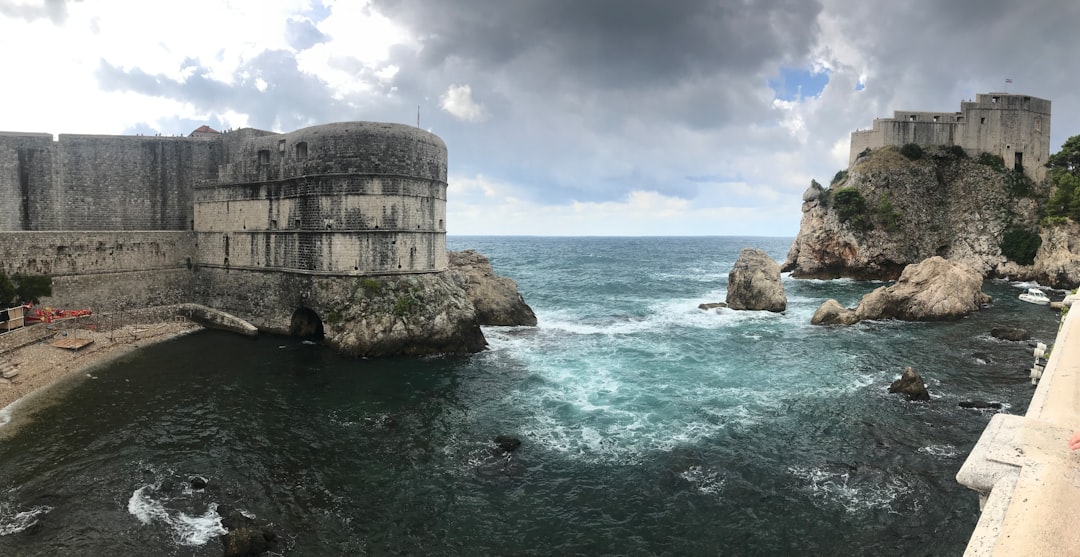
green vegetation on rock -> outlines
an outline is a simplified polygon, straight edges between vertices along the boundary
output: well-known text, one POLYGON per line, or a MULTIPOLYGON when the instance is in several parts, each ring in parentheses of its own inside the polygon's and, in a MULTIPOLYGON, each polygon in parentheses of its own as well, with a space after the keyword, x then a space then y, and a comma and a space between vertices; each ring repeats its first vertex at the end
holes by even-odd
POLYGON ((1022 265, 1030 265, 1034 263, 1036 253, 1042 241, 1038 233, 1022 228, 1013 227, 1009 229, 1004 233, 1000 247, 1002 254, 1008 259, 1022 265))
POLYGON ((40 297, 52 296, 51 277, 44 275, 26 275, 16 274, 9 278, 6 274, 0 272, 0 310, 24 302, 32 302, 36 304, 40 302, 40 297))
POLYGON ((848 170, 840 170, 835 174, 830 183, 830 186, 834 185, 846 179, 848 175, 848 170))
POLYGON ((411 295, 407 295, 397 300, 393 308, 394 315, 401 317, 411 313, 418 301, 411 295))
POLYGON ((1002 157, 985 152, 979 154, 976 160, 977 163, 988 166, 999 171, 1005 171, 1006 169, 1002 157))
POLYGON ((1046 215, 1050 217, 1068 217, 1080 222, 1080 135, 1069 138, 1059 152, 1050 156, 1047 163, 1049 171, 1049 180, 1053 187, 1052 193, 1045 209, 1046 215))
POLYGON ((923 149, 918 145, 913 143, 909 143, 903 145, 900 149, 900 153, 907 158, 912 161, 921 159, 923 155, 923 149))
POLYGON ((902 213, 896 209, 892 201, 891 195, 886 191, 879 198, 875 208, 875 216, 885 230, 891 233, 896 232, 899 228, 899 222, 902 217, 902 213))
POLYGON ((867 217, 867 207, 865 199, 857 189, 850 187, 843 187, 832 190, 832 202, 838 218, 841 223, 846 224, 859 231, 865 231, 869 229, 871 224, 867 217))

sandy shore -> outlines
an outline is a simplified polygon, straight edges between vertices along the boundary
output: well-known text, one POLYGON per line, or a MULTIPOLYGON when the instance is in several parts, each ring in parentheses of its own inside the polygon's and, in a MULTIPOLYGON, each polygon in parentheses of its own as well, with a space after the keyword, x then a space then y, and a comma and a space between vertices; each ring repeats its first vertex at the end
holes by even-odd
POLYGON ((100 332, 82 329, 69 333, 78 339, 93 339, 92 343, 76 351, 50 346, 47 339, 6 353, 1 355, 7 363, 12 364, 18 375, 9 380, 0 379, 0 413, 11 404, 32 393, 39 392, 67 377, 117 358, 131 351, 201 329, 197 324, 184 322, 169 322, 156 324, 129 325, 107 332, 100 332))

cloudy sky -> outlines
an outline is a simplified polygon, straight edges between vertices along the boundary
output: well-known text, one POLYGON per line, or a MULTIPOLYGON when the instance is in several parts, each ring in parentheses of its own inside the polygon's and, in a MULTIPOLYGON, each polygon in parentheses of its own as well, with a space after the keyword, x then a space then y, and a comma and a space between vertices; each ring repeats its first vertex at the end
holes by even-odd
POLYGON ((837 0, 188 0, 179 3, 132 0, 0 0, 0 130, 59 133, 184 134, 205 123, 218 129, 246 127, 283 131, 334 121, 370 120, 417 124, 443 137, 450 153, 448 227, 450 234, 600 235, 795 235, 800 217, 800 196, 813 177, 825 183, 847 163, 849 133, 896 109, 953 111, 978 92, 1009 90, 1053 100, 1052 151, 1080 130, 1080 78, 1074 74, 1080 46, 1080 3, 1073 0, 915 0, 908 2, 837 0))

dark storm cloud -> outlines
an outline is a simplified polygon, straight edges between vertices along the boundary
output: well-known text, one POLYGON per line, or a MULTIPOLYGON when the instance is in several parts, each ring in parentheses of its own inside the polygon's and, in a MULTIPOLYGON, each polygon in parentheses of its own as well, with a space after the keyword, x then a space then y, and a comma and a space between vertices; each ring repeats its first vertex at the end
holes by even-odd
MULTIPOLYGON (((676 2, 637 0, 527 0, 511 2, 418 0, 374 0, 373 9, 407 28, 420 45, 420 50, 395 49, 390 57, 400 70, 394 81, 401 95, 434 102, 452 85, 467 84, 490 116, 485 122, 434 128, 454 149, 454 169, 463 174, 479 173, 523 185, 521 195, 543 203, 622 200, 632 190, 649 190, 690 198, 701 186, 672 176, 671 170, 689 149, 679 142, 696 133, 724 134, 724 130, 775 122, 778 117, 765 81, 782 65, 809 66, 809 52, 817 40, 820 2, 800 0, 729 1, 725 0, 687 0, 676 2)), ((679 168, 676 176, 700 172, 700 168, 679 168)), ((740 141, 738 132, 727 135, 734 144, 740 141)))
POLYGON ((0 15, 19 18, 28 21, 44 18, 48 18, 55 24, 62 24, 67 19, 67 0, 45 0, 39 4, 26 4, 16 3, 6 0, 0 0, 0 15))
POLYGON ((509 72, 522 75, 537 70, 549 76, 563 75, 599 88, 640 87, 719 72, 742 73, 759 69, 763 61, 799 56, 808 49, 816 33, 815 19, 821 4, 803 0, 767 0, 756 2, 701 0, 666 2, 651 0, 533 0, 494 3, 486 0, 374 0, 375 9, 411 28, 424 44, 420 59, 426 68, 440 66, 454 58, 474 61, 477 66, 492 69, 515 65, 509 72))

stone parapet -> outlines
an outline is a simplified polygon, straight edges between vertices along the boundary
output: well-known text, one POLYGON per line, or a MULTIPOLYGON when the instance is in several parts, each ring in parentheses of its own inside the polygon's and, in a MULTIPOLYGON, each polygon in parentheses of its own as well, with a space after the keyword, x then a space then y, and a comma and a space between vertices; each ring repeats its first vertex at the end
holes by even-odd
POLYGON ((965 552, 965 557, 1036 555, 1080 555, 1080 530, 1076 526, 1076 517, 1080 515, 1080 453, 1069 451, 1066 441, 1080 426, 1080 316, 1071 311, 1063 322, 1041 380, 1025 416, 998 415, 993 418, 957 474, 957 481, 979 492, 982 514, 965 552))

